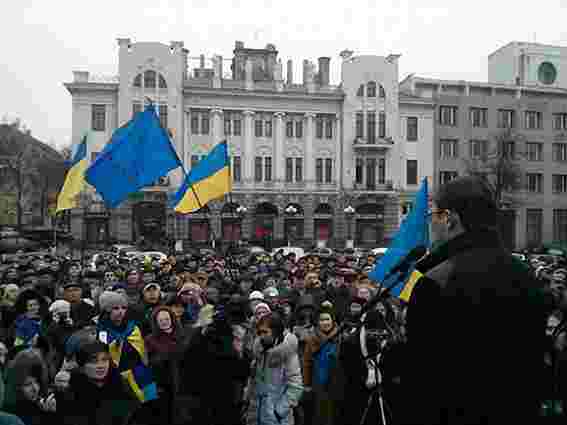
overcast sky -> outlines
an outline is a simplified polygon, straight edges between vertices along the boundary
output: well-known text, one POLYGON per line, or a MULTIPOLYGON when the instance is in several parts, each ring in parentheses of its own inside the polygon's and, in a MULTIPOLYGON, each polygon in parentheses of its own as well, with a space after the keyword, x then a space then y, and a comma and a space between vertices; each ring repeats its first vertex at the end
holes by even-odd
MULTIPOLYGON (((331 56, 332 83, 338 83, 340 51, 347 48, 358 54, 400 54, 400 80, 410 73, 437 78, 485 81, 487 77, 487 55, 510 41, 530 41, 567 46, 567 0, 547 0, 523 4, 513 0, 352 0, 345 2, 322 0, 115 0, 81 1, 9 0, 3 2, 0 14, 3 33, 0 67, 0 116, 20 117, 40 140, 63 145, 70 142, 71 126, 71 97, 61 83, 72 80, 72 70, 87 70, 96 74, 117 74, 117 37, 130 37, 133 42, 183 40, 191 56, 219 54, 230 59, 235 40, 242 40, 249 47, 264 47, 267 42, 275 43, 283 62, 292 57, 298 70, 303 59, 315 60, 320 56, 331 56)), ((295 80, 302 77, 296 70, 295 80)))

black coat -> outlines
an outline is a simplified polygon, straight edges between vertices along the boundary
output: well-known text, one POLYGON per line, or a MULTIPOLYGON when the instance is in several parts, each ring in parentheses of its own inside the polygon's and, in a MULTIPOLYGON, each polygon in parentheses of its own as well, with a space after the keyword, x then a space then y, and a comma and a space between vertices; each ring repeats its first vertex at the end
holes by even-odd
POLYGON ((539 381, 543 373, 543 359, 545 348, 545 310, 542 292, 525 267, 511 256, 502 245, 496 232, 485 231, 460 235, 434 252, 417 266, 427 273, 416 285, 409 304, 407 315, 407 347, 402 384, 408 397, 405 423, 434 424, 451 424, 536 423, 541 398, 539 381))
POLYGON ((69 389, 64 392, 56 394, 57 411, 59 418, 59 424, 66 425, 122 425, 127 423, 128 418, 133 415, 139 404, 123 380, 115 369, 111 370, 104 385, 99 387, 89 381, 85 375, 79 372, 72 372, 69 389))

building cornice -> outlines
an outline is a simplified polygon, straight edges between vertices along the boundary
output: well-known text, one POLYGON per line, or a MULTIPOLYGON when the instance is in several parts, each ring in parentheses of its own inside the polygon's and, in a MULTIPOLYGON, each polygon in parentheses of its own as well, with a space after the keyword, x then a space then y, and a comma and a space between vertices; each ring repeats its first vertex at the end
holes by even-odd
POLYGON ((118 92, 119 87, 119 83, 90 83, 63 83, 66 89, 72 94, 79 92, 97 91, 108 92, 118 92))
POLYGON ((247 98, 284 99, 291 99, 295 100, 299 99, 321 101, 342 101, 346 95, 342 91, 335 93, 326 93, 318 92, 314 93, 298 92, 279 92, 267 90, 258 90, 250 91, 243 89, 229 89, 223 88, 219 89, 185 86, 183 89, 183 95, 192 96, 201 96, 224 97, 230 96, 234 97, 247 98))

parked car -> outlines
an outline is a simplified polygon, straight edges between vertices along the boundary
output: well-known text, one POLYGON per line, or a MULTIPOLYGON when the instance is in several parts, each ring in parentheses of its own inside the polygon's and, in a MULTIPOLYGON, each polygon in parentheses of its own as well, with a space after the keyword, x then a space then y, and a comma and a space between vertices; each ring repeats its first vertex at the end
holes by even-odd
POLYGON ((135 252, 139 250, 136 246, 125 244, 114 244, 116 245, 112 245, 110 251, 114 253, 119 256, 123 256, 127 255, 128 252, 135 252))
POLYGON ((301 258, 301 257, 305 256, 305 252, 303 248, 299 247, 292 247, 284 246, 286 247, 282 247, 275 249, 272 253, 272 255, 280 251, 282 251, 284 256, 286 256, 291 253, 295 254, 297 259, 301 258))
POLYGON ((328 258, 332 256, 333 256, 334 252, 332 249, 328 248, 316 248, 312 250, 307 254, 316 255, 322 258, 328 258))

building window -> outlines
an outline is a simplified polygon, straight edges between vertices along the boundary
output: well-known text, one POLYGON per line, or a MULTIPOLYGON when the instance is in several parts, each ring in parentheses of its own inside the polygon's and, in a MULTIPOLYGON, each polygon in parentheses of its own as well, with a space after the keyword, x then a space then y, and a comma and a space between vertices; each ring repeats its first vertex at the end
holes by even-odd
POLYGON ((553 114, 553 129, 556 130, 560 130, 562 131, 567 130, 567 113, 557 113, 553 114))
POLYGON ((293 137, 293 133, 294 125, 293 121, 287 121, 286 124, 286 136, 287 138, 291 138, 293 137))
POLYGON ((303 122, 301 121, 296 121, 295 126, 295 130, 296 132, 295 137, 298 138, 302 138, 303 136, 303 122))
POLYGON ((447 106, 443 105, 439 107, 439 124, 445 126, 453 126, 453 127, 457 125, 457 114, 458 108, 455 106, 447 106))
POLYGON ((471 140, 470 143, 470 157, 474 159, 477 159, 482 158, 486 156, 488 151, 488 141, 484 140, 471 140))
POLYGON ((225 114, 224 121, 224 134, 227 135, 231 135, 232 131, 232 126, 231 119, 229 114, 225 114))
POLYGON ((241 121, 240 119, 235 119, 233 122, 233 134, 236 136, 240 136, 241 134, 241 130, 242 126, 241 121))
POLYGON ((418 137, 418 118, 416 117, 407 117, 407 141, 417 141, 418 137))
POLYGON ((524 112, 525 124, 525 128, 528 129, 541 129, 542 127, 542 113, 537 111, 526 111, 524 112))
POLYGON ((328 119, 326 120, 325 131, 325 137, 328 139, 332 139, 333 137, 333 121, 332 119, 328 119))
POLYGON ((332 167, 333 161, 331 158, 327 158, 326 160, 325 158, 325 182, 327 183, 331 183, 333 179, 332 180, 333 165, 332 167))
POLYGON ((567 193, 567 175, 563 174, 554 174, 552 177, 553 181, 552 182, 553 189, 553 193, 558 194, 563 194, 567 193))
POLYGON ((105 131, 106 123, 106 105, 92 105, 92 131, 105 131))
POLYGON ((316 160, 316 182, 318 183, 322 183, 323 181, 323 159, 319 158, 317 159, 316 160))
POLYGON ((209 135, 210 123, 208 115, 204 115, 204 113, 201 118, 201 134, 204 135, 209 135))
POLYGON ((543 174, 539 173, 527 173, 527 188, 529 192, 534 193, 542 193, 543 191, 543 174))
POLYGON ((156 88, 156 75, 155 71, 149 70, 148 70, 144 72, 144 87, 147 88, 156 88))
POLYGON ((408 185, 417 185, 418 181, 418 164, 417 160, 407 160, 406 165, 407 166, 406 181, 408 185))
POLYGON ((386 172, 386 162, 385 158, 381 157, 379 158, 378 159, 378 183, 381 184, 385 184, 386 172))
POLYGON ((167 88, 167 84, 163 76, 164 75, 159 74, 159 87, 160 89, 164 88, 163 89, 167 88))
POLYGON ((567 162, 567 143, 554 143, 553 146, 553 160, 559 162, 567 162))
POLYGON ((542 242, 542 235, 543 213, 541 209, 526 209, 527 217, 527 225, 526 234, 527 244, 530 246, 540 246, 542 242))
POLYGON ((286 182, 291 183, 293 180, 293 158, 286 158, 286 170, 285 174, 286 182))
POLYGON ((260 182, 262 181, 263 169, 263 158, 261 157, 255 157, 255 180, 256 182, 260 182))
POLYGON ((471 107, 470 110, 470 119, 472 127, 476 127, 487 128, 487 108, 483 108, 471 107))
POLYGON ((133 84, 134 87, 141 87, 141 82, 142 74, 138 74, 135 78, 133 84))
POLYGON ((323 119, 321 118, 317 118, 316 123, 316 138, 321 139, 323 138, 323 119))
POLYGON ((264 180, 268 182, 272 180, 272 158, 270 157, 265 157, 264 160, 264 180))
POLYGON ((543 145, 542 143, 538 143, 528 142, 527 144, 526 142, 528 160, 531 161, 542 161, 543 159, 543 145))
POLYGON ((386 136, 386 115, 384 112, 380 112, 379 115, 379 121, 378 134, 380 138, 385 138, 386 136))
POLYGON ((191 169, 193 169, 199 162, 199 156, 197 155, 192 155, 191 158, 191 169))
POLYGON ((455 171, 440 171, 440 184, 442 185, 447 183, 457 178, 459 174, 455 171))
POLYGON ((515 128, 515 112, 514 110, 504 109, 499 109, 498 112, 498 127, 501 128, 515 128))
POLYGON ((567 209, 554 209, 553 213, 554 215, 553 220, 553 224, 554 242, 567 242, 567 209))
POLYGON ((538 71, 538 80, 542 83, 548 85, 552 84, 555 82, 557 75, 557 71, 554 65, 550 62, 544 62, 539 65, 538 71))
POLYGON ((272 121, 270 118, 269 120, 265 120, 264 125, 265 123, 265 137, 271 138, 272 136, 272 121))
POLYGON ((363 138, 363 113, 361 112, 357 112, 356 115, 356 137, 359 138, 363 138))
POLYGON ((371 190, 375 190, 376 188, 376 180, 377 182, 376 175, 376 158, 367 158, 366 161, 366 189, 371 190))
POLYGON ((440 142, 440 155, 441 159, 452 159, 458 157, 458 141, 451 139, 441 139, 440 142))
POLYGON ((358 89, 356 95, 356 96, 361 97, 365 96, 364 95, 364 86, 365 85, 361 84, 358 89))
POLYGON ((372 81, 371 81, 367 84, 367 97, 371 98, 372 97, 376 97, 376 82, 372 81))
POLYGON ((516 146, 514 141, 507 141, 502 143, 502 148, 503 150, 502 155, 506 158, 511 159, 515 159, 516 155, 516 150, 515 148, 516 146))
POLYGON ((194 134, 199 134, 199 115, 195 113, 192 113, 191 118, 191 133, 194 134))
POLYGON ((382 85, 379 85, 379 97, 383 99, 385 98, 385 91, 382 85))
POLYGON ((241 157, 239 156, 234 156, 233 159, 233 181, 236 182, 240 182, 241 180, 241 157))
POLYGON ((368 143, 375 143, 376 137, 376 116, 374 112, 368 112, 367 115, 367 139, 368 143))
POLYGON ((159 105, 159 118, 161 126, 165 129, 169 128, 168 127, 168 110, 167 105, 159 105))
POLYGON ((355 183, 358 184, 362 184, 363 182, 363 162, 362 158, 356 158, 355 167, 355 183))
POLYGON ((301 158, 295 158, 295 181, 298 182, 302 182, 303 180, 303 170, 302 163, 303 159, 301 158))
POLYGON ((263 133, 263 120, 259 119, 260 120, 255 120, 255 137, 262 137, 263 133))
POLYGON ((132 106, 132 118, 136 116, 136 114, 142 111, 142 103, 138 102, 134 102, 132 106))

